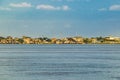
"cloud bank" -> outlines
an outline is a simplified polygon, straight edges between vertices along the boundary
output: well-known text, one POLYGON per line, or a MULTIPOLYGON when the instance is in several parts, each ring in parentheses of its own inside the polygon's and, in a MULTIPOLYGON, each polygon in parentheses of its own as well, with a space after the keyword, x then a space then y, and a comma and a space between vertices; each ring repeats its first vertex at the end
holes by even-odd
POLYGON ((112 5, 107 8, 101 8, 97 10, 101 11, 120 11, 120 5, 116 4, 115 4, 113 5, 112 5))
POLYGON ((69 6, 65 5, 61 6, 56 6, 43 4, 39 4, 41 5, 37 5, 36 8, 36 9, 41 10, 61 10, 66 11, 70 9, 69 6))
POLYGON ((23 3, 14 4, 16 3, 10 3, 10 6, 13 7, 22 7, 20 8, 28 7, 32 7, 32 5, 31 4, 26 2, 21 2, 23 3))
POLYGON ((0 10, 7 11, 11 11, 11 8, 5 7, 0 7, 0 10))
POLYGON ((120 11, 120 5, 113 5, 109 7, 109 10, 112 11, 120 11))

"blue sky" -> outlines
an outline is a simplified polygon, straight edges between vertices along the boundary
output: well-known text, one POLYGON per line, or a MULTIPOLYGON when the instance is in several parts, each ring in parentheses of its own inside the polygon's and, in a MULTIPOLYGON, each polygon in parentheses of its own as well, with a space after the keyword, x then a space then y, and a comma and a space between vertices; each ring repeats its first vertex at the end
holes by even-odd
POLYGON ((9 36, 9 35, 13 36, 17 37, 16 36, 20 37, 24 35, 34 37, 46 36, 49 37, 60 37, 75 36, 80 35, 86 37, 105 36, 111 35, 120 37, 120 0, 0 0, 0 35, 3 36, 9 36))

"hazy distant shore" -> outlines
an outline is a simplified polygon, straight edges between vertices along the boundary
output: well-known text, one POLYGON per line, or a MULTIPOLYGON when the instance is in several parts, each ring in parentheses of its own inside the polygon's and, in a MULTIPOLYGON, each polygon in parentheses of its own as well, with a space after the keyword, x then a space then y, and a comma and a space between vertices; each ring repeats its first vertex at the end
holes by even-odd
POLYGON ((22 38, 7 36, 9 37, 0 37, 0 44, 120 44, 120 38, 118 37, 114 37, 110 36, 106 37, 95 37, 87 38, 79 36, 72 37, 58 38, 60 39, 56 38, 51 38, 45 37, 33 38, 25 36, 21 37, 22 38))

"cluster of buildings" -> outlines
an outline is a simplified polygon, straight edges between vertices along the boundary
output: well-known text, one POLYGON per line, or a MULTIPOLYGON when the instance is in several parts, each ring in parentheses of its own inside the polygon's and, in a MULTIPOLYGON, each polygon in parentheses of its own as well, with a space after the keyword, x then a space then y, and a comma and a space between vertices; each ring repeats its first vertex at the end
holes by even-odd
POLYGON ((85 38, 79 36, 75 37, 71 37, 61 38, 60 39, 56 38, 51 38, 43 37, 37 38, 33 38, 25 36, 24 36, 21 38, 15 38, 17 37, 14 38, 10 36, 6 37, 0 37, 0 44, 120 44, 120 38, 118 37, 114 37, 110 36, 106 37, 99 37, 85 38))

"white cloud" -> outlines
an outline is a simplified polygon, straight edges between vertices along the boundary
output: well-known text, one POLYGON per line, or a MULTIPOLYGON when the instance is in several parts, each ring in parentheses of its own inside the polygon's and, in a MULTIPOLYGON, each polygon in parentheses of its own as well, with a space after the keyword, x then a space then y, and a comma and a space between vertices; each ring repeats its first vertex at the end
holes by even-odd
POLYGON ((47 5, 41 4, 42 5, 37 5, 36 9, 47 10, 60 10, 60 7, 56 7, 51 5, 47 5))
POLYGON ((64 11, 71 9, 66 5, 65 5, 61 8, 64 10, 66 10, 64 11))
POLYGON ((36 9, 45 10, 62 10, 66 11, 70 9, 69 6, 65 5, 61 6, 56 6, 50 5, 40 4, 42 5, 37 5, 36 9))
POLYGON ((108 9, 106 8, 102 8, 98 9, 98 11, 106 11, 108 9))
POLYGON ((11 8, 4 7, 0 7, 0 10, 7 11, 11 11, 11 8))
POLYGON ((113 5, 109 7, 109 10, 112 11, 116 11, 120 10, 120 5, 113 5))
POLYGON ((120 11, 120 5, 112 5, 107 8, 101 8, 97 10, 99 11, 120 11))
POLYGON ((10 6, 13 7, 32 7, 32 5, 31 4, 26 2, 21 2, 23 3, 14 4, 16 3, 10 3, 10 6))

